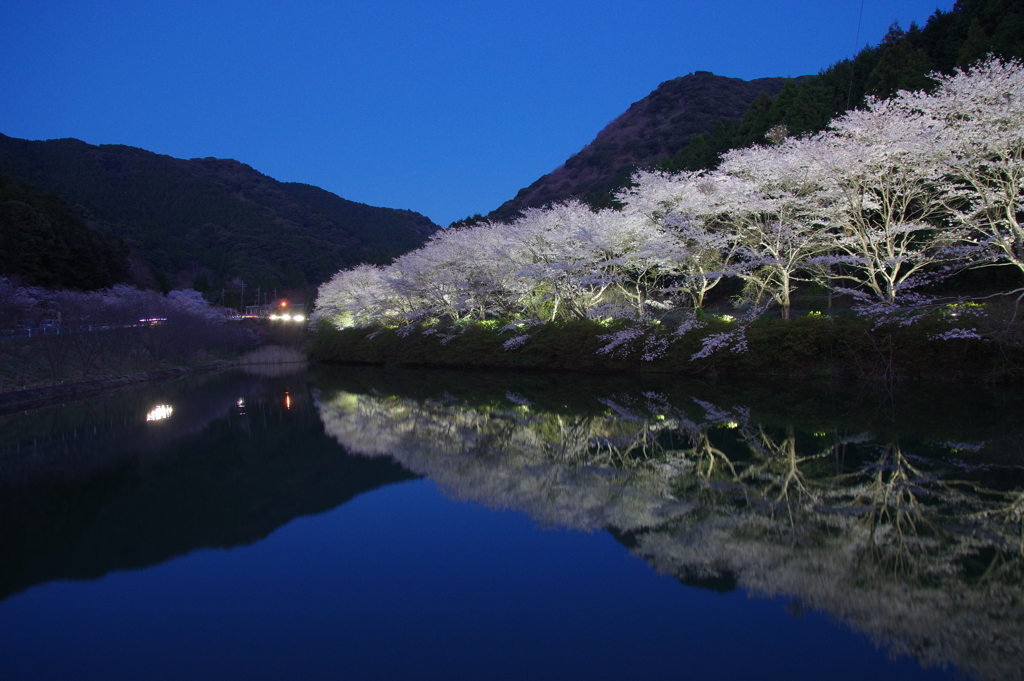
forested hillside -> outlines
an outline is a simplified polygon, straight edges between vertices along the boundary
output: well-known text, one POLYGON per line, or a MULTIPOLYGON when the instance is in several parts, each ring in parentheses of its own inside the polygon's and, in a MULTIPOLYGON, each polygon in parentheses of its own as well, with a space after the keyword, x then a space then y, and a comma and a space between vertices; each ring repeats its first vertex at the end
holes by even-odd
MULTIPOLYGON (((247 287, 292 288, 320 283, 340 268, 363 262, 383 262, 422 243, 439 227, 424 216, 412 211, 373 207, 346 200, 324 190, 304 184, 278 182, 237 161, 211 158, 182 160, 123 145, 90 145, 75 139, 28 141, 0 135, 0 170, 41 192, 53 193, 73 208, 91 234, 126 244, 131 256, 127 277, 139 284, 164 289, 195 286, 198 290, 218 290, 244 280, 247 287)), ((50 272, 48 284, 86 288, 107 284, 93 279, 68 279, 50 272)), ((24 229, 22 241, 38 240, 30 223, 24 222, 10 229, 24 229)), ((1 274, 22 274, 6 268, 1 274)))
MULTIPOLYGON (((665 83, 610 124, 590 144, 551 173, 540 178, 487 216, 491 220, 510 221, 524 208, 541 207, 573 197, 595 208, 610 205, 614 193, 626 187, 634 170, 657 168, 669 171, 712 169, 726 151, 824 130, 833 118, 852 108, 863 107, 868 96, 887 97, 899 90, 919 90, 932 86, 927 74, 935 72, 950 74, 955 68, 970 65, 990 52, 1003 58, 1024 58, 1024 0, 959 0, 949 12, 936 11, 923 28, 913 24, 905 30, 895 23, 880 45, 866 47, 854 58, 838 62, 817 74, 793 79, 771 78, 747 82, 699 71, 665 83)), ((474 224, 472 217, 459 224, 474 224)))
POLYGON ((663 160, 659 167, 667 171, 713 169, 726 151, 768 141, 822 131, 832 119, 849 109, 863 107, 868 96, 887 98, 899 90, 928 90, 935 84, 927 75, 934 72, 950 74, 957 68, 968 66, 989 53, 1005 58, 1024 58, 1024 0, 958 0, 951 12, 936 11, 923 28, 913 24, 906 31, 895 23, 879 46, 866 47, 853 59, 840 61, 814 76, 789 81, 775 99, 763 96, 753 103, 742 119, 719 120, 712 132, 696 136, 672 157, 663 160))
POLYGON ((612 191, 624 184, 636 168, 653 166, 667 155, 672 156, 696 135, 713 131, 717 121, 741 117, 759 97, 770 97, 779 94, 786 82, 785 78, 767 78, 750 81, 716 75, 706 71, 697 72, 661 83, 657 89, 607 125, 592 142, 554 171, 542 177, 490 214, 489 219, 508 220, 525 208, 543 206, 572 196, 596 206, 609 198, 612 191))
POLYGON ((112 285, 127 278, 128 250, 122 241, 100 229, 88 226, 56 195, 42 195, 0 172, 0 273, 16 276, 28 285, 50 287, 72 287, 93 289, 112 285))

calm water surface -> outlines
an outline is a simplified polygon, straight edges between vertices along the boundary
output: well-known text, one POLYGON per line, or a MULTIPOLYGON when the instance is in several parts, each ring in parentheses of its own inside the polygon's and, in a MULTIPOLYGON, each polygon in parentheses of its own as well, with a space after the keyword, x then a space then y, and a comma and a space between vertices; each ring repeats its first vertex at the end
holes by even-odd
POLYGON ((770 383, 714 386, 679 380, 348 369, 276 375, 230 372, 130 390, 43 409, 0 415, 0 679, 583 679, 665 678, 893 679, 1021 679, 1024 660, 1024 403, 1019 392, 945 386, 881 391, 770 383))

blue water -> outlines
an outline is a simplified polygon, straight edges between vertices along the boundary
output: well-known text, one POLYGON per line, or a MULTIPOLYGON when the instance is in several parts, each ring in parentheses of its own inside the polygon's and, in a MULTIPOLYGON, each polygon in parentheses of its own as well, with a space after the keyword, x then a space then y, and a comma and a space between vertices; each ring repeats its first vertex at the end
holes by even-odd
POLYGON ((951 673, 922 669, 911 659, 890 660, 866 638, 813 611, 798 619, 787 612, 785 601, 752 598, 742 591, 721 594, 695 588, 658 574, 604 532, 589 533, 542 529, 520 512, 492 510, 446 498, 429 479, 378 487, 322 514, 294 519, 255 544, 231 549, 202 549, 143 570, 114 572, 93 581, 59 581, 34 586, 0 603, 0 677, 7 679, 685 679, 697 678, 874 679, 953 678, 951 673))

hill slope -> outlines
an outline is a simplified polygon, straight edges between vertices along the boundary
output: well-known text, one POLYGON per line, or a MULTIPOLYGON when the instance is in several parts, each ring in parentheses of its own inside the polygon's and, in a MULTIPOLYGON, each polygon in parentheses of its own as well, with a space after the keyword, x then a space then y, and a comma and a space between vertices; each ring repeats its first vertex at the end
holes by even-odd
POLYGON ((629 177, 635 168, 656 166, 665 156, 672 157, 696 135, 713 131, 717 122, 723 119, 741 118, 760 95, 777 96, 788 79, 783 78, 767 78, 750 81, 716 75, 705 70, 661 83, 659 87, 606 126, 593 141, 555 170, 520 191, 515 198, 505 203, 487 217, 506 221, 524 208, 543 206, 555 201, 576 197, 595 205, 608 193, 629 177))
POLYGON ((279 182, 238 161, 211 158, 184 160, 122 145, 91 145, 75 139, 28 141, 0 135, 0 170, 38 190, 60 196, 90 226, 122 239, 131 249, 132 278, 138 283, 161 286, 189 286, 196 282, 216 289, 236 278, 267 288, 304 286, 324 281, 340 268, 366 261, 383 261, 422 244, 439 227, 424 216, 413 211, 374 207, 346 200, 311 185, 279 182))

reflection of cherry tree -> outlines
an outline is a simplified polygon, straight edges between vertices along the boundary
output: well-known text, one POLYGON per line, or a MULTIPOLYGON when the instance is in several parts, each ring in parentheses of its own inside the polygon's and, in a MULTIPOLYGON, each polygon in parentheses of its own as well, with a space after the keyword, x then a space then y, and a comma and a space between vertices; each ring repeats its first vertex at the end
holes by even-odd
POLYGON ((657 393, 608 395, 597 400, 603 410, 576 413, 543 411, 523 395, 509 393, 508 404, 475 406, 452 396, 430 401, 383 395, 324 392, 317 398, 325 429, 352 453, 392 457, 417 474, 428 475, 453 497, 525 511, 543 525, 587 529, 607 528, 630 538, 631 549, 659 570, 700 582, 730 579, 754 594, 796 596, 808 607, 824 609, 898 654, 911 654, 926 665, 954 664, 983 679, 1015 675, 1024 644, 1024 618, 1014 604, 1024 598, 1021 540, 1024 494, 1011 476, 1003 482, 982 464, 966 464, 953 457, 923 456, 897 437, 878 441, 866 432, 809 435, 794 424, 769 426, 756 420, 749 409, 690 399, 679 402, 657 393))

